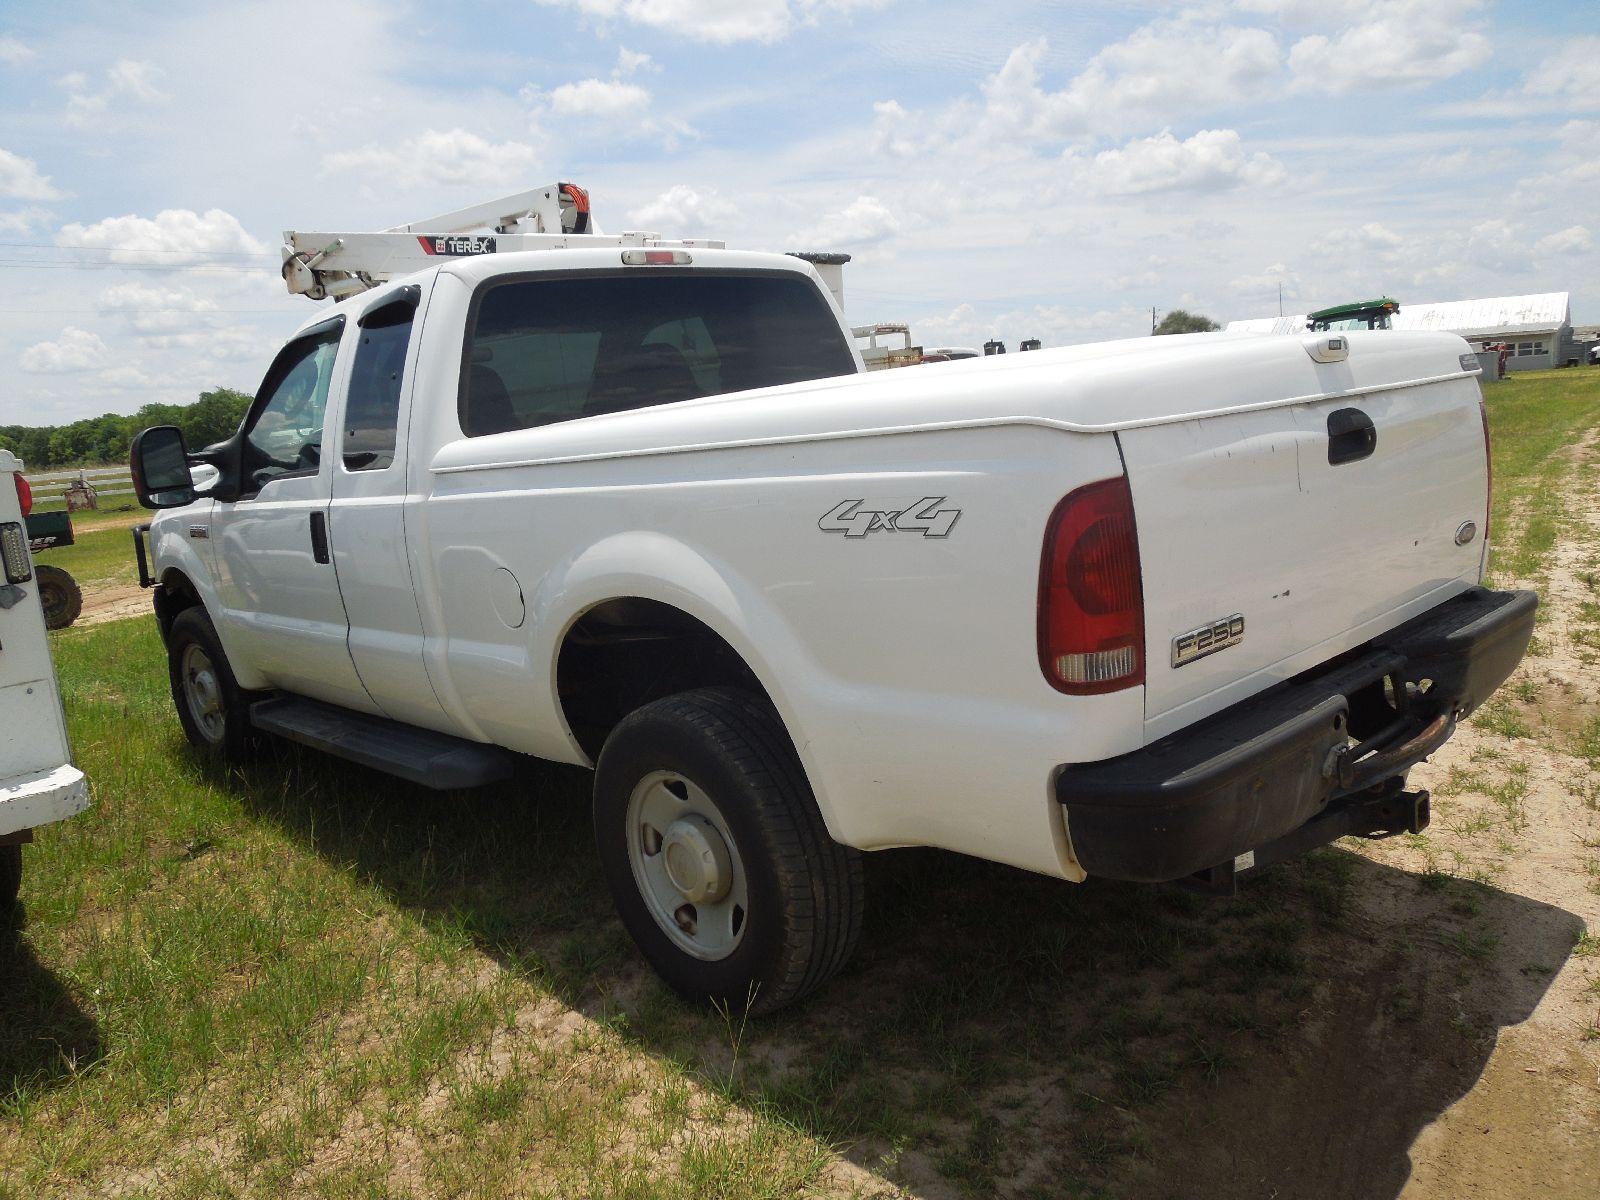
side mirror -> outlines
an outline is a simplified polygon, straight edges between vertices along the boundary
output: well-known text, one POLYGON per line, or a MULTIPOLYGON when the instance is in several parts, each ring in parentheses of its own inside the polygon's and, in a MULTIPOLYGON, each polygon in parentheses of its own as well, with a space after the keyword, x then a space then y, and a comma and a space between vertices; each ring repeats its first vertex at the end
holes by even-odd
POLYGON ((130 468, 137 499, 142 506, 153 509, 179 507, 190 503, 195 499, 196 491, 189 469, 188 455, 181 430, 173 425, 146 428, 134 438, 130 454, 130 468))

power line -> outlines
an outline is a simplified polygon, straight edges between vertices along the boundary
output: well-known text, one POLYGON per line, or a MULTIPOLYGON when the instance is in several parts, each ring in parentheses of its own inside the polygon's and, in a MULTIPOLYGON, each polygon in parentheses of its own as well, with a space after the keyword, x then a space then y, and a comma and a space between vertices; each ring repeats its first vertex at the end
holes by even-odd
POLYGON ((112 270, 237 274, 253 269, 241 264, 236 266, 219 263, 174 264, 156 263, 121 263, 105 260, 6 260, 0 260, 0 268, 27 269, 112 270))
MULTIPOLYGON (((77 250, 110 253, 126 253, 180 255, 189 255, 197 252, 187 250, 129 247, 95 246, 83 244, 53 243, 36 243, 0 241, 0 247, 16 248, 77 250)), ((259 252, 208 250, 198 252, 214 257, 230 257, 256 259, 272 259, 280 256, 270 252, 259 252)))

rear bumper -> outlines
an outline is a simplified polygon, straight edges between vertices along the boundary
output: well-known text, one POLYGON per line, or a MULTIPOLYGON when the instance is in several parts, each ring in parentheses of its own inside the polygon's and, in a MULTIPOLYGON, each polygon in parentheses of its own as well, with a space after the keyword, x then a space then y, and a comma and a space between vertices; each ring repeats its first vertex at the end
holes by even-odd
POLYGON ((87 808, 89 801, 85 776, 76 767, 68 764, 56 768, 0 780, 0 839, 8 839, 24 831, 68 818, 87 808))
POLYGON ((1495 592, 1476 587, 1345 655, 1131 754, 1099 762, 1063 766, 1054 779, 1057 799, 1064 807, 1074 853, 1088 874, 1150 883, 1182 878, 1275 845, 1301 851, 1346 833, 1366 832, 1355 813, 1376 811, 1356 798, 1395 791, 1391 781, 1446 742, 1457 724, 1500 686, 1521 661, 1532 634, 1537 598, 1533 592, 1495 592))

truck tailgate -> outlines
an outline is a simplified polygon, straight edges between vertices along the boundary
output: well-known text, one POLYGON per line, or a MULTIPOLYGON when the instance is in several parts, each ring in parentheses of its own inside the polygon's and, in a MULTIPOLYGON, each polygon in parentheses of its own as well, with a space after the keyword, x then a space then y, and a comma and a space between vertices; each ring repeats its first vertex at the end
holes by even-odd
POLYGON ((1118 434, 1133 495, 1143 573, 1147 656, 1146 735, 1158 738, 1362 642, 1478 581, 1483 560, 1487 470, 1478 381, 1465 378, 1125 430, 1118 434), (1221 642, 1225 647, 1176 664, 1175 639, 1201 628, 1233 632, 1183 643, 1187 653, 1221 642), (1475 523, 1469 539, 1462 524, 1475 523))

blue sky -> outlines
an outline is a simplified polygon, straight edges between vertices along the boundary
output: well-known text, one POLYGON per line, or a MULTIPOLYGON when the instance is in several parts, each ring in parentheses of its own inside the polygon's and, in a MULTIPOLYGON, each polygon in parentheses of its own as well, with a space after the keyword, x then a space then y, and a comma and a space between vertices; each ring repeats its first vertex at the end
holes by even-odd
POLYGON ((1048 346, 1142 333, 1155 308, 1192 307, 1219 319, 1274 313, 1280 284, 1292 310, 1384 293, 1415 302, 1570 289, 1575 320, 1600 320, 1600 51, 1593 0, 1541 4, 1486 0, 1105 0, 1034 5, 831 0, 511 0, 479 5, 280 0, 272 4, 0 5, 0 420, 48 423, 190 397, 213 384, 253 389, 280 338, 311 311, 276 276, 281 229, 375 229, 561 178, 589 187, 601 227, 720 237, 739 248, 848 250, 847 307, 852 321, 905 320, 927 345, 1039 336, 1048 346))

